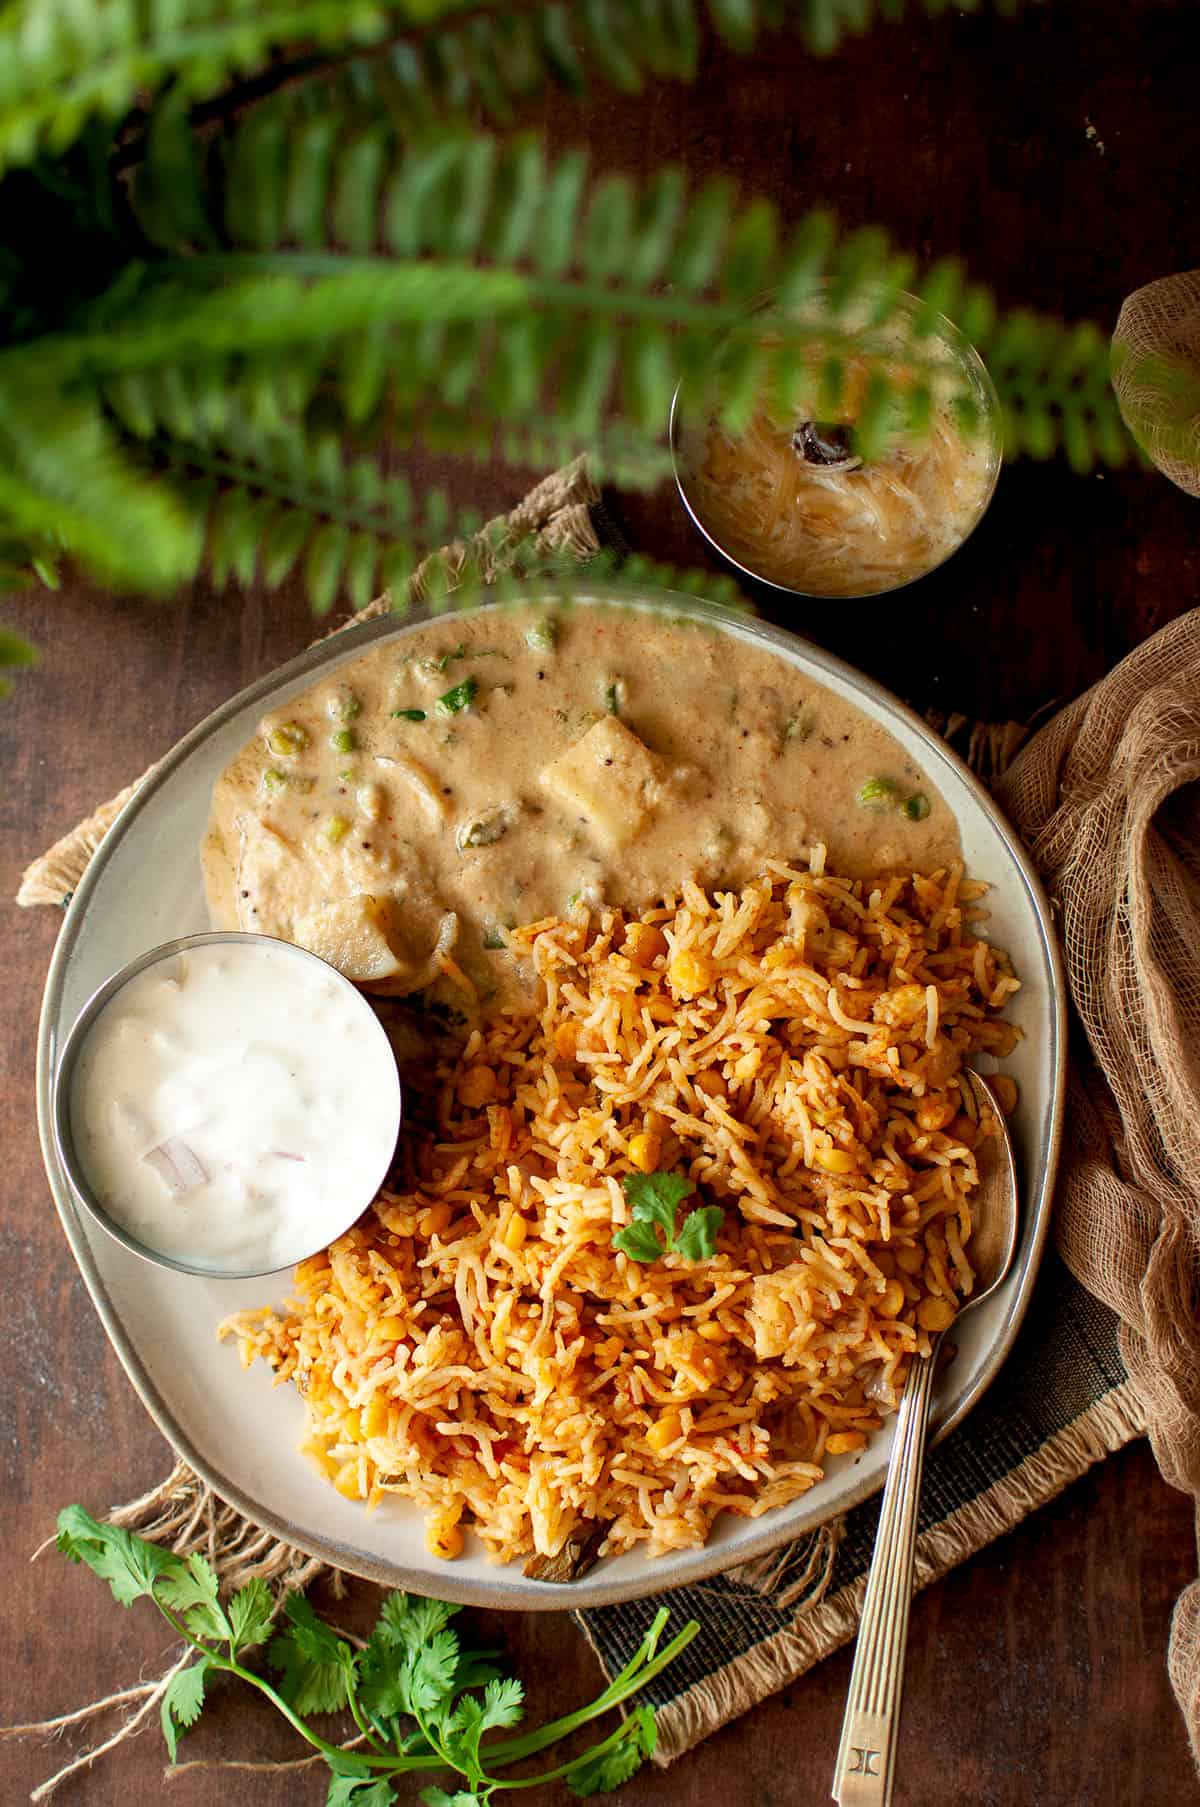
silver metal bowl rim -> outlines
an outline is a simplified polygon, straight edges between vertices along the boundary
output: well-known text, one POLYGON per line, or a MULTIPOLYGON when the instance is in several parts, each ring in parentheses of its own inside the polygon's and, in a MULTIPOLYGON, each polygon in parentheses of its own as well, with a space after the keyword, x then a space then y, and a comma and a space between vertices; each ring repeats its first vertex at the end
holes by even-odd
MULTIPOLYGON (((50 1124, 49 1099, 57 1014, 68 965, 90 896, 113 850, 147 802, 206 739, 244 709, 335 660, 340 663, 384 637, 422 630, 428 619, 400 625, 384 614, 318 642, 224 702, 176 743, 134 793, 107 832, 70 901, 48 971, 38 1035, 37 1109, 44 1164, 67 1240, 110 1341, 144 1406, 175 1451, 220 1498, 280 1539, 321 1560, 386 1587, 428 1591, 430 1573, 384 1560, 374 1551, 317 1533, 258 1502, 181 1432, 133 1346, 98 1268, 68 1185, 56 1161, 50 1124)), ((1022 1202, 1023 1234, 1013 1271, 1006 1317, 976 1380, 952 1413, 934 1414, 931 1442, 938 1442, 964 1419, 999 1373, 1025 1316, 1050 1227, 1050 1196, 1061 1144, 1067 1039, 1065 978, 1048 899, 1026 851, 978 779, 915 713, 874 680, 796 634, 682 593, 662 592, 654 601, 634 599, 617 584, 588 583, 584 578, 572 591, 573 602, 662 609, 743 633, 794 662, 797 651, 810 669, 836 678, 875 709, 903 722, 921 738, 930 767, 944 766, 968 789, 992 823, 1019 875, 1038 926, 1050 989, 1052 1093, 1047 1134, 1035 1154, 1041 1181, 1022 1202)), ((705 1580, 816 1528, 882 1490, 883 1471, 846 1489, 835 1507, 803 1511, 803 1500, 778 1510, 789 1522, 781 1529, 776 1513, 765 1515, 732 1553, 711 1544, 689 1553, 669 1582, 647 1561, 643 1580, 605 1583, 602 1568, 574 1583, 509 1582, 501 1570, 488 1585, 459 1580, 450 1564, 438 1571, 437 1594, 448 1601, 503 1610, 561 1611, 610 1605, 705 1580)), ((505 602, 487 603, 441 614, 440 620, 464 619, 505 602)), ((536 585, 530 585, 524 600, 538 600, 536 585)))
MULTIPOLYGON (((687 379, 681 379, 674 391, 669 409, 668 438, 674 479, 683 509, 694 527, 724 562, 744 577, 787 596, 818 603, 871 602, 893 596, 941 570, 974 535, 992 504, 1003 465, 1003 441, 1000 435, 989 483, 981 498, 978 510, 965 535, 932 566, 883 589, 862 592, 834 593, 796 589, 751 568, 726 549, 701 518, 685 484, 679 443, 681 402, 687 379)), ((936 313, 937 331, 949 336, 979 377, 998 417, 1001 403, 991 374, 976 347, 948 317, 936 313)), ((895 299, 921 306, 920 298, 905 291, 897 291, 895 299)), ((751 315, 771 305, 771 297, 765 297, 747 312, 751 315)))
MULTIPOLYGON (((386 1031, 359 990, 331 964, 309 950, 262 933, 222 930, 201 932, 167 941, 131 959, 100 985, 86 1001, 59 1047, 51 1079, 50 1117, 55 1154, 76 1199, 108 1235, 137 1257, 179 1273, 206 1279, 232 1280, 261 1278, 288 1270, 328 1245, 355 1223, 376 1195, 390 1168, 391 1154, 368 1195, 359 1204, 340 1210, 318 1243, 267 1267, 234 1268, 186 1262, 141 1242, 108 1214, 94 1193, 75 1147, 70 1108, 72 1084, 78 1058, 94 1023, 112 999, 143 971, 199 946, 255 943, 279 948, 325 970, 358 1004, 365 1005, 364 1028, 368 1019, 386 1044, 386 1031)), ((396 1071, 396 1133, 398 1138, 403 1113, 403 1089, 396 1071)))

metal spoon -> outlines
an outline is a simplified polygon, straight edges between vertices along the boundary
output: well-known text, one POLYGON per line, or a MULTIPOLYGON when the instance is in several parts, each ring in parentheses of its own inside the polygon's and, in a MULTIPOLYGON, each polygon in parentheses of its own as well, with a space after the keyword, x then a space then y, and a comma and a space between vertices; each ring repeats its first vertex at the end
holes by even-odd
MULTIPOLYGON (((867 1583, 832 1788, 833 1798, 844 1807, 888 1807, 892 1795, 926 1434, 941 1332, 932 1338, 929 1357, 912 1361, 896 1417, 895 1432, 876 1540, 867 1583)), ((964 1111, 989 1132, 980 1138, 977 1154, 980 1184, 972 1203, 974 1226, 968 1247, 978 1288, 959 1310, 958 1318, 993 1295, 1009 1272, 1017 1242, 1019 1219, 1016 1168, 1009 1134, 989 1085, 968 1068, 960 1074, 964 1111)))

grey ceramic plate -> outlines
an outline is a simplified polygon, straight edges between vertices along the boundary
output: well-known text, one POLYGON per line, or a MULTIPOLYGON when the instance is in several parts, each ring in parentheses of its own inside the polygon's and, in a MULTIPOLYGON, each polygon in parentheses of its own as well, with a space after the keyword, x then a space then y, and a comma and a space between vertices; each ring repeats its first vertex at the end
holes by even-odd
MULTIPOLYGON (((859 1458, 834 1458, 823 1481, 796 1503, 753 1520, 719 1521, 707 1548, 648 1559, 639 1553, 607 1560, 575 1584, 550 1586, 488 1563, 476 1540, 455 1564, 442 1563, 426 1554, 421 1514, 407 1502, 393 1501, 370 1514, 336 1494, 296 1451, 302 1428, 301 1403, 288 1388, 271 1389, 266 1368, 243 1372, 233 1346, 215 1342, 215 1325, 231 1311, 284 1298, 286 1281, 224 1281, 186 1276, 143 1262, 81 1218, 54 1155, 48 1102, 57 1049, 89 995, 116 969, 149 946, 208 927, 198 854, 214 779, 255 730, 260 716, 369 647, 414 631, 383 616, 324 641, 232 699, 184 738, 138 791, 107 834, 67 911, 48 977, 39 1034, 37 1093, 43 1156, 65 1233, 105 1328, 135 1388, 169 1442, 224 1499, 289 1542, 337 1566, 384 1583, 475 1604, 524 1609, 561 1609, 613 1602, 699 1579, 778 1546, 879 1489, 886 1467, 890 1436, 885 1430, 859 1458)), ((958 1355, 939 1385, 934 1424, 942 1434, 964 1417, 1000 1369, 1025 1311, 1046 1235, 1060 1130, 1065 1042, 1063 982, 1046 899, 1022 848, 971 774, 914 715, 866 678, 792 635, 674 596, 671 611, 709 620, 716 630, 755 642, 881 721, 939 789, 958 817, 967 867, 992 884, 990 932, 1011 954, 1024 983, 1013 1012, 1026 1033, 1007 1067, 1021 1088, 1013 1129, 1023 1191, 1023 1231, 1014 1270, 999 1295, 963 1322, 958 1355)), ((619 596, 597 585, 580 601, 615 601, 619 596)))

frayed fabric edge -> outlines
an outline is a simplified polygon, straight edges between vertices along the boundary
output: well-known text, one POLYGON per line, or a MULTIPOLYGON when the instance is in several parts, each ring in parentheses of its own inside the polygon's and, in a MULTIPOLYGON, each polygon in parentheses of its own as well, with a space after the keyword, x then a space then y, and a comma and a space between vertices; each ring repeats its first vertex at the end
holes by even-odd
MULTIPOLYGON (((1133 1386, 1128 1381, 1100 1399, 1079 1418, 1046 1441, 1017 1468, 918 1538, 915 1588, 922 1589, 1021 1522, 1104 1458, 1144 1433, 1144 1419, 1133 1386)), ((798 1615, 789 1627, 712 1674, 656 1713, 659 1739, 654 1761, 665 1766, 771 1694, 788 1686, 855 1635, 866 1584, 866 1575, 798 1615)))

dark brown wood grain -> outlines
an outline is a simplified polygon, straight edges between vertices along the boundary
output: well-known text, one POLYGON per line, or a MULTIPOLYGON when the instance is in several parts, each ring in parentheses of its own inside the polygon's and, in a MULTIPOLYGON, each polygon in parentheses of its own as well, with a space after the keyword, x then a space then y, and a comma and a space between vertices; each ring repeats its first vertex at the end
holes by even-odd
MULTIPOLYGON (((1004 300, 1113 320, 1122 295, 1142 281, 1200 261, 1194 201, 1200 139, 1190 5, 1058 0, 1009 25, 985 13, 878 29, 830 64, 814 64, 785 33, 744 61, 710 48, 697 86, 579 107, 558 98, 530 110, 558 144, 588 143, 599 165, 647 171, 674 157, 701 176, 721 167, 795 216, 815 202, 831 203, 849 225, 880 220, 921 257, 959 251, 1004 300)), ((915 1603, 897 1803, 1022 1807, 1176 1803, 1194 1798, 1195 1780, 1164 1670, 1171 1603, 1196 1568, 1190 1513, 1140 1445, 1112 1459, 915 1603)), ((41 983, 58 924, 54 912, 17 913, 6 905, 0 953, 0 1145, 3 1151, 0 1476, 3 1510, 4 1721, 63 1711, 156 1669, 168 1646, 150 1609, 120 1612, 97 1581, 50 1552, 29 1565, 61 1504, 77 1498, 97 1512, 153 1483, 171 1459, 109 1350, 59 1230, 40 1165, 33 1105, 34 1042, 41 983)), ((917 704, 994 717, 1020 715, 1076 693, 1151 630, 1199 600, 1200 518, 1196 504, 1144 471, 1079 479, 1054 465, 1007 469, 985 526, 946 569, 887 605, 767 605, 766 612, 852 659, 917 704)), ((143 767, 228 693, 295 651, 312 632, 298 599, 197 587, 169 606, 98 596, 79 584, 61 595, 20 598, 2 613, 41 642, 44 663, 0 709, 0 897, 11 898, 23 862, 143 767)), ((621 1795, 637 1807, 809 1807, 826 1800, 850 1659, 844 1652, 665 1772, 639 1776, 621 1795)), ((507 1644, 540 1713, 567 1710, 596 1686, 595 1662, 566 1618, 474 1616, 481 1636, 507 1644)), ((161 1742, 156 1728, 65 1788, 62 1799, 87 1807, 125 1807, 163 1797, 161 1742)), ((222 1691, 187 1752, 195 1757, 290 1755, 288 1734, 243 1696, 222 1691)), ((321 1781, 198 1770, 172 1782, 166 1798, 182 1807, 229 1802, 259 1807, 323 1800, 321 1781)), ((618 500, 632 540, 660 556, 703 565, 704 550, 668 493, 618 500)), ((80 1739, 56 1745, 0 1743, 0 1802, 16 1804, 80 1739)), ((459 483, 482 508, 511 506, 521 478, 489 469, 459 483)), ((356 1584, 343 1611, 364 1623, 378 1595, 356 1584)), ((562 1797, 551 1790, 529 1793, 530 1807, 562 1797)))

